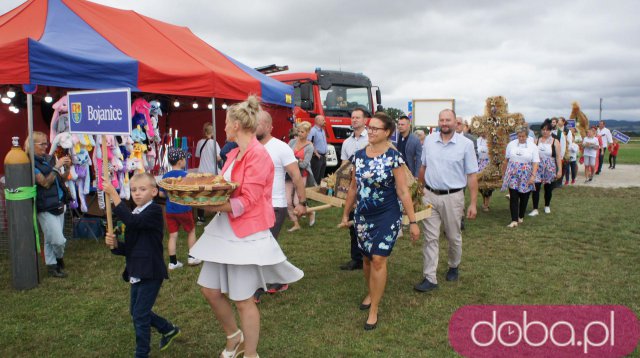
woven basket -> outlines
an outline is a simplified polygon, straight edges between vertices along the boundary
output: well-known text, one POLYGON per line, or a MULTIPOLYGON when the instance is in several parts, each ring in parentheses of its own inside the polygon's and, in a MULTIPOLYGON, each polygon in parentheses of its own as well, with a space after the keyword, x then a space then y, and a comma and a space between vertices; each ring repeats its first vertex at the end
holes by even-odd
POLYGON ((212 206, 221 205, 228 202, 230 196, 237 187, 237 183, 229 182, 225 184, 205 185, 188 185, 174 184, 172 180, 166 180, 171 178, 167 178, 160 181, 158 185, 166 191, 170 201, 178 204, 190 206, 212 206))

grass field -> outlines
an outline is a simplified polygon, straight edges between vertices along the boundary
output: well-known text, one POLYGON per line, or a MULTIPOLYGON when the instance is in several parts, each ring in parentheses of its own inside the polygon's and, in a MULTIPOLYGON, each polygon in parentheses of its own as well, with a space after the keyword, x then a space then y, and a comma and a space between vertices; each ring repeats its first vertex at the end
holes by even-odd
MULTIPOLYGON (((626 144, 621 144, 620 147, 617 158, 617 163, 626 164, 640 164, 640 139, 634 138, 634 140, 626 144)), ((606 163, 608 163, 608 152, 607 157, 606 163)))
MULTIPOLYGON (((461 306, 472 304, 620 304, 640 313, 640 232, 635 209, 640 201, 640 189, 570 188, 554 191, 551 214, 526 219, 523 225, 515 229, 505 228, 509 221, 507 201, 500 192, 494 193, 491 213, 480 212, 477 220, 467 222, 459 282, 445 282, 447 244, 442 243, 439 271, 440 289, 428 294, 415 293, 411 287, 421 279, 422 259, 420 244, 413 245, 405 238, 400 238, 389 261, 389 281, 381 308, 378 329, 367 333, 361 329, 367 315, 357 308, 366 291, 361 271, 351 272, 339 271, 338 266, 348 259, 348 233, 335 228, 340 214, 336 209, 320 212, 316 226, 291 234, 284 231, 279 241, 291 262, 305 271, 305 277, 284 293, 265 297, 261 303, 262 331, 258 350, 262 357, 451 357, 457 355, 449 345, 447 331, 449 318, 461 306)), ((37 289, 17 293, 11 288, 8 258, 0 258, 0 323, 0 357, 131 357, 135 345, 132 325, 128 312, 128 285, 120 277, 125 259, 110 254, 103 244, 88 240, 68 242, 66 260, 70 277, 64 280, 45 278, 37 289)), ((188 267, 171 273, 171 279, 163 285, 155 310, 179 325, 184 332, 166 353, 157 352, 158 334, 153 335, 153 356, 190 357, 217 356, 225 341, 223 333, 195 284, 200 269, 188 267)), ((179 243, 179 259, 186 260, 185 240, 179 243)))

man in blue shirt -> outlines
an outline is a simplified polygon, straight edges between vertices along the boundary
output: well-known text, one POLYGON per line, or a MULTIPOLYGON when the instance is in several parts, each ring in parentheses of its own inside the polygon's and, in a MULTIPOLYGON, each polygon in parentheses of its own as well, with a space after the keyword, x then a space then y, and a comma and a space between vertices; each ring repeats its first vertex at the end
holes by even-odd
POLYGON ((310 131, 308 136, 308 140, 311 141, 314 147, 314 153, 311 159, 310 164, 313 174, 316 183, 320 183, 321 179, 325 177, 326 163, 327 143, 325 131, 324 127, 325 123, 325 117, 321 115, 315 116, 315 124, 310 131))
POLYGON ((423 221, 425 241, 423 247, 423 281, 415 286, 415 290, 422 292, 428 292, 438 287, 436 273, 438 263, 440 226, 444 223, 444 231, 449 244, 448 271, 446 277, 447 281, 455 281, 458 277, 458 266, 461 260, 462 249, 461 220, 464 213, 465 199, 463 189, 468 185, 470 194, 470 202, 467 212, 467 219, 475 219, 476 213, 477 191, 478 187, 477 178, 478 167, 476 155, 472 141, 460 134, 455 132, 456 124, 456 116, 454 110, 446 109, 439 113, 439 125, 440 131, 427 136, 424 142, 422 158, 422 165, 420 169, 419 178, 425 188, 423 200, 432 206, 432 215, 423 221))

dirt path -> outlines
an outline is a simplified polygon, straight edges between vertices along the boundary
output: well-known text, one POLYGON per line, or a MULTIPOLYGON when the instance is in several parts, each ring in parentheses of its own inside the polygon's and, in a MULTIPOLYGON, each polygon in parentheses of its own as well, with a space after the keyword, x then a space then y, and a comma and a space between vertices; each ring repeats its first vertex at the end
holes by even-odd
POLYGON ((608 169, 608 163, 605 163, 602 168, 600 175, 595 175, 593 181, 588 184, 584 183, 585 179, 584 172, 584 166, 579 165, 579 174, 576 180, 576 185, 585 186, 591 186, 609 188, 640 187, 640 165, 618 164, 615 169, 608 169))

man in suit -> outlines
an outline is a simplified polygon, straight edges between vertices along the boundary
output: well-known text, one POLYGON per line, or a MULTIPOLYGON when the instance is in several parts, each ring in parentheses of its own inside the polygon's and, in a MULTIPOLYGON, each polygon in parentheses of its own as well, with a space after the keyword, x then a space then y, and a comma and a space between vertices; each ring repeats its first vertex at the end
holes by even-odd
POLYGON ((411 133, 411 125, 410 120, 406 115, 399 118, 397 127, 399 135, 398 140, 398 150, 401 154, 413 176, 417 177, 421 165, 422 147, 420 140, 415 134, 411 133))

